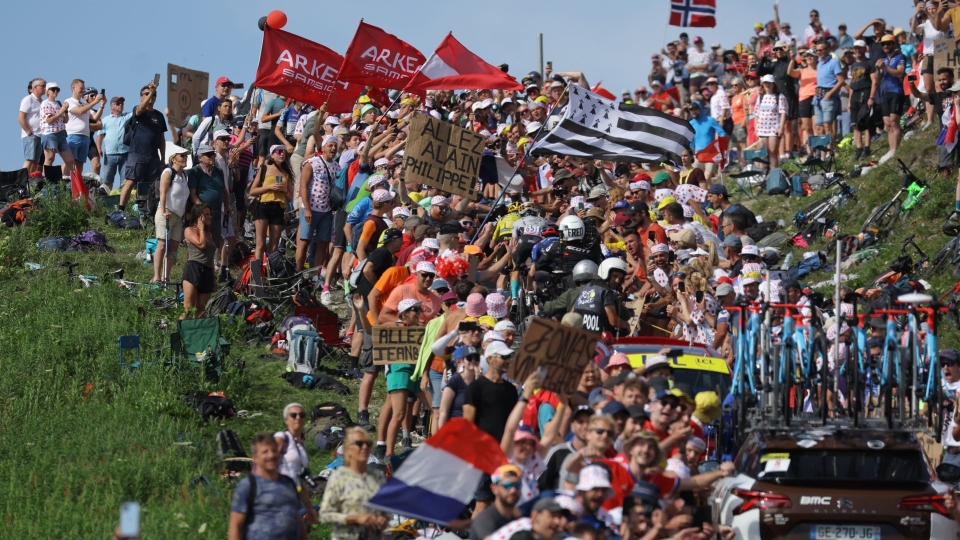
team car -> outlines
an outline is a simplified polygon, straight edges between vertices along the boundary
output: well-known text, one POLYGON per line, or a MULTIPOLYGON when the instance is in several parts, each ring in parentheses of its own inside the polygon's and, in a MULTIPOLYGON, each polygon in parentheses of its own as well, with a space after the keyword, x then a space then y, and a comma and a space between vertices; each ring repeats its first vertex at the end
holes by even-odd
POLYGON ((852 540, 926 539, 944 540, 960 538, 960 530, 944 503, 944 495, 950 487, 939 481, 915 433, 908 430, 889 430, 878 424, 877 429, 848 429, 833 427, 795 427, 780 429, 757 429, 750 432, 734 459, 738 474, 717 481, 712 496, 713 523, 731 526, 739 539, 852 540))

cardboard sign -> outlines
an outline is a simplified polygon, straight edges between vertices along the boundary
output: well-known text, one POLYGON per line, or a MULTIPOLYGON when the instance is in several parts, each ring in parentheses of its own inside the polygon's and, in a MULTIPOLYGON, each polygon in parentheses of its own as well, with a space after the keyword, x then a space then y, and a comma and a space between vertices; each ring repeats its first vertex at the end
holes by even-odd
POLYGON ((472 201, 477 200, 478 174, 486 139, 477 133, 440 121, 428 115, 418 114, 413 117, 409 129, 410 138, 405 147, 404 166, 406 180, 423 183, 453 194, 459 195, 472 201))
POLYGON ((425 329, 424 327, 406 327, 374 326, 372 335, 373 341, 373 363, 377 365, 398 364, 416 364, 419 353, 425 329))
MULTIPOLYGON (((916 435, 918 441, 920 442, 924 452, 931 463, 931 465, 935 467, 941 463, 944 450, 942 443, 937 443, 934 437, 923 431, 918 431, 916 435)), ((949 425, 949 421, 945 420, 945 428, 949 425)))
POLYGON ((167 107, 170 113, 169 118, 175 125, 180 126, 191 116, 195 114, 200 114, 202 105, 208 94, 209 82, 209 73, 190 69, 168 63, 167 70, 167 107))
MULTIPOLYGON (((953 38, 935 40, 934 45, 934 73, 941 68, 945 67, 951 69, 954 73, 955 77, 960 78, 960 48, 953 38)), ((933 89, 925 89, 929 92, 933 89)))
POLYGON ((530 322, 521 344, 510 365, 509 376, 514 381, 523 382, 540 365, 548 370, 542 388, 558 393, 574 394, 584 369, 596 354, 596 344, 599 334, 584 330, 567 327, 550 320, 534 317, 530 322))

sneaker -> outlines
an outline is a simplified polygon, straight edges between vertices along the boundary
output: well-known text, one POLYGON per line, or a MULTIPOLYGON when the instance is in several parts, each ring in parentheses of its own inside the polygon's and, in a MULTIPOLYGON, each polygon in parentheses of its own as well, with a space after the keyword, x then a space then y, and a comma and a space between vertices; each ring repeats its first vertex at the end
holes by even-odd
POLYGON ((881 157, 878 162, 880 164, 886 163, 888 161, 894 156, 894 152, 893 151, 889 151, 881 157))
POLYGON ((930 121, 925 121, 918 130, 923 131, 925 130, 932 125, 930 121))
POLYGON ((385 460, 386 450, 386 445, 376 444, 374 449, 372 453, 373 457, 375 457, 381 464, 385 460))
POLYGON ((357 420, 356 424, 359 426, 366 426, 370 424, 369 410, 360 410, 357 414, 357 420))
POLYGON ((412 448, 412 441, 410 437, 403 437, 401 441, 401 452, 412 448))
POLYGON ((320 296, 320 302, 325 306, 329 307, 332 303, 332 295, 330 291, 323 291, 320 296))

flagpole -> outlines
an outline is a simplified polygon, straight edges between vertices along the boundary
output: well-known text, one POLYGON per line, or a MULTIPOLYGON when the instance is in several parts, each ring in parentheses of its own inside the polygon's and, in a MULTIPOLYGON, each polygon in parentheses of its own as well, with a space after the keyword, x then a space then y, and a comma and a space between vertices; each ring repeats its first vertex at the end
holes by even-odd
MULTIPOLYGON (((473 238, 471 240, 471 244, 475 242, 484 226, 489 219, 493 209, 497 207, 501 202, 507 190, 505 186, 501 191, 491 208, 491 212, 488 212, 484 219, 478 227, 473 238)), ((543 135, 547 131, 541 128, 534 140, 527 145, 531 150, 536 143, 543 135)), ((509 186, 511 180, 518 172, 523 163, 523 159, 519 159, 517 165, 507 182, 507 186, 509 186)), ((557 102, 559 102, 566 94, 569 87, 568 83, 557 102)))

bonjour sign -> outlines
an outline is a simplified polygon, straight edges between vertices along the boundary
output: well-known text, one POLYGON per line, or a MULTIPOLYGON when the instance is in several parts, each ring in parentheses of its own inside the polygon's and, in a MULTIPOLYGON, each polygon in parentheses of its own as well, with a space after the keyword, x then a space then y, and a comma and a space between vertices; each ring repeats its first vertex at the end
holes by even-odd
POLYGON ((403 164, 407 181, 420 182, 473 201, 477 200, 477 186, 479 169, 485 145, 485 138, 477 133, 438 120, 428 115, 418 114, 413 117, 409 129, 410 139, 406 145, 403 164))
POLYGON ((510 366, 508 375, 511 379, 522 383, 538 367, 543 366, 547 372, 541 388, 558 393, 574 394, 582 373, 595 354, 598 334, 594 332, 563 326, 553 321, 536 317, 531 320, 521 343, 510 366))
POLYGON ((416 364, 425 328, 421 327, 407 327, 375 326, 372 333, 373 347, 373 363, 377 365, 398 364, 416 364))

